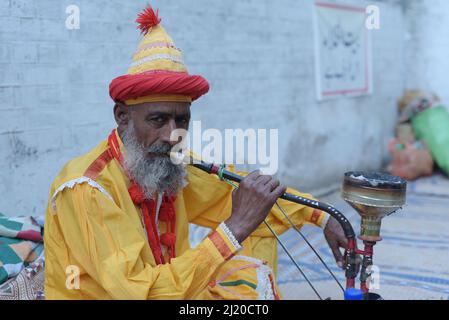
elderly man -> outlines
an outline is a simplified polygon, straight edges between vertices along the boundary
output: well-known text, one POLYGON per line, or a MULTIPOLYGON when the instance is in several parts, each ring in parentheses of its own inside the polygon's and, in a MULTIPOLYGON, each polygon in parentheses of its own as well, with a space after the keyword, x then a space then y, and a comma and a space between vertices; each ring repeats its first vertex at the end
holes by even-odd
MULTIPOLYGON (((45 294, 47 299, 278 299, 279 295, 275 282, 276 256, 276 240, 262 223, 265 219, 280 234, 290 226, 280 212, 272 208, 276 200, 285 190, 276 179, 256 171, 246 176, 237 190, 198 169, 172 163, 168 154, 177 141, 169 139, 174 129, 188 129, 192 102, 208 91, 209 87, 205 78, 188 74, 179 50, 160 24, 160 20, 151 8, 147 8, 136 19, 144 35, 127 75, 114 79, 110 86, 110 94, 115 103, 114 114, 117 125, 108 138, 88 153, 69 162, 52 184, 46 217, 45 234, 45 294), (207 227, 213 230, 196 248, 190 248, 188 238, 188 223, 207 227)), ((342 231, 336 221, 323 212, 299 205, 281 201, 287 212, 298 228, 306 223, 322 227, 337 260, 341 262, 339 247, 345 246, 342 231)))

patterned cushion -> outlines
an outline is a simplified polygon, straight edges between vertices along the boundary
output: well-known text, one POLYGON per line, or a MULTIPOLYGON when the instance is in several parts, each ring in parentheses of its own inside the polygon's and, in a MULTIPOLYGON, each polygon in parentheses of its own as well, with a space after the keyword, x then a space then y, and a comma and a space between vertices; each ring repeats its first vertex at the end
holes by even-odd
POLYGON ((0 300, 44 300, 44 258, 39 258, 36 262, 23 269, 17 276, 10 279, 6 282, 0 285, 0 300))

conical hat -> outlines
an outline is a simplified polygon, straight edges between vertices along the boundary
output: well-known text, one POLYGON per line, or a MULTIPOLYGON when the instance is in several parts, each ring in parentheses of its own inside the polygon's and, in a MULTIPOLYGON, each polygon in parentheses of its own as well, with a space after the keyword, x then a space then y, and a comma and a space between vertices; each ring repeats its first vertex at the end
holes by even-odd
POLYGON ((209 83, 202 77, 198 75, 189 75, 183 60, 182 54, 164 28, 160 25, 161 20, 151 7, 147 7, 143 12, 139 14, 136 21, 139 25, 138 27, 144 35, 138 46, 137 50, 134 55, 127 74, 114 79, 110 85, 110 96, 115 101, 120 101, 124 102, 128 105, 133 105, 148 102, 168 101, 181 102, 192 102, 209 91, 209 83))

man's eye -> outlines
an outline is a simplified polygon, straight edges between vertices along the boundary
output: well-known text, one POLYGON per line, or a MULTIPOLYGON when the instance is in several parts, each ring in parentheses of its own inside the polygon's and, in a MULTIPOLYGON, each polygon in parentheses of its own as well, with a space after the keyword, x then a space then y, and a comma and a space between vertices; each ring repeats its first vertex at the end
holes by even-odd
POLYGON ((175 120, 179 123, 185 124, 189 122, 189 119, 185 118, 182 118, 175 120))
POLYGON ((156 123, 161 123, 165 122, 165 118, 160 116, 152 118, 151 117, 151 121, 158 122, 156 123))

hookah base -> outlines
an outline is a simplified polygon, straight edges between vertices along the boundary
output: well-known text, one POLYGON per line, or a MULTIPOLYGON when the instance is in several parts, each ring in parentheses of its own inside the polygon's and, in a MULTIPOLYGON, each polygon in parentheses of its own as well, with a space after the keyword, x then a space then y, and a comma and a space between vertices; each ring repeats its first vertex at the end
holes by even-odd
POLYGON ((365 293, 364 296, 364 300, 384 300, 380 295, 375 293, 369 292, 370 293, 365 293))

